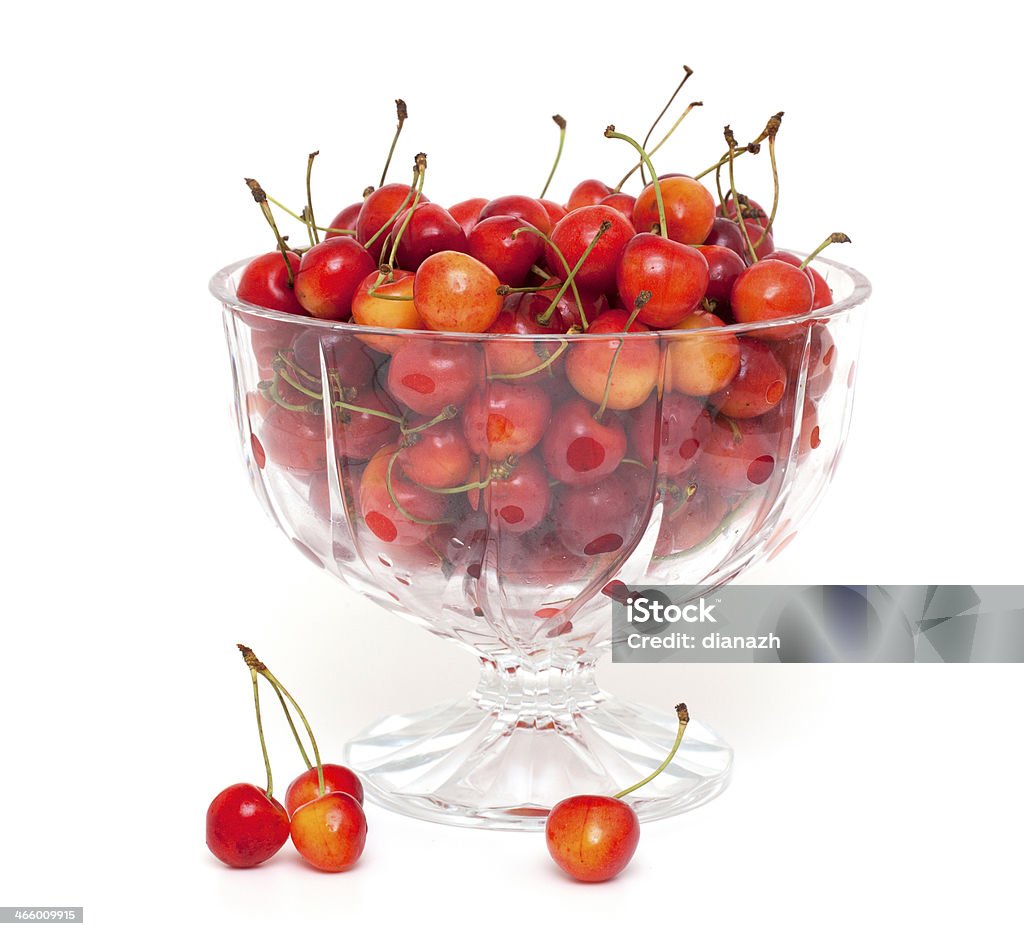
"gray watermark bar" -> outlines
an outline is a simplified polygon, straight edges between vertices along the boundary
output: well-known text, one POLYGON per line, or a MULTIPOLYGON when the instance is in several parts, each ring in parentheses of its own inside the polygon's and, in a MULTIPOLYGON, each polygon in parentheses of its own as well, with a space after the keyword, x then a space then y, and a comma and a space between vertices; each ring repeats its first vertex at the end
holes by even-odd
POLYGON ((642 586, 622 586, 613 595, 613 662, 747 662, 772 663, 887 662, 947 663, 1024 662, 1024 586, 923 585, 845 585, 799 586, 729 585, 707 594, 698 586, 642 586))
POLYGON ((34 907, 22 906, 20 907, 0 907, 0 923, 81 923, 83 919, 83 907, 50 906, 46 907, 34 907))

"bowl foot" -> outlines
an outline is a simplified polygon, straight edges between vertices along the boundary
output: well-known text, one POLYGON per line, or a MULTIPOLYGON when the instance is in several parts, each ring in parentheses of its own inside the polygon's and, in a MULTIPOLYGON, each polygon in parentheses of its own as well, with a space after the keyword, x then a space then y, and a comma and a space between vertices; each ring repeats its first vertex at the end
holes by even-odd
MULTIPOLYGON (((587 793, 612 795, 654 771, 669 750, 678 725, 674 714, 618 700, 596 688, 591 665, 526 673, 517 668, 499 669, 487 663, 478 689, 467 698, 412 714, 388 716, 376 722, 346 746, 346 763, 360 774, 369 800, 396 812, 446 824, 495 829, 542 830, 550 807, 569 795, 587 793)), ((733 751, 708 726, 692 719, 677 755, 666 771, 627 799, 643 821, 679 814, 702 804, 719 794, 729 782, 733 751)))

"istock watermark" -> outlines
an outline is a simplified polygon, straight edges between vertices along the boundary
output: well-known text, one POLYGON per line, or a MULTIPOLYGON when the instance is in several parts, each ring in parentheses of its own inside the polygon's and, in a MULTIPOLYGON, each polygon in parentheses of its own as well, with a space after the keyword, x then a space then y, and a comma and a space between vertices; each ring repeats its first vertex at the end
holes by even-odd
POLYGON ((867 585, 796 586, 729 585, 710 593, 701 593, 700 586, 628 586, 605 592, 613 595, 613 660, 617 662, 768 662, 772 663, 887 662, 1024 662, 1024 586, 914 585, 889 586, 867 585))

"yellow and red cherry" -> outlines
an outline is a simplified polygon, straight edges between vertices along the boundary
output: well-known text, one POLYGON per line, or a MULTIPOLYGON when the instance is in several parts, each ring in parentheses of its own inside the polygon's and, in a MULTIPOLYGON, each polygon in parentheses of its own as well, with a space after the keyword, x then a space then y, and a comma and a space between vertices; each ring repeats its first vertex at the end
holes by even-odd
POLYGON ((454 251, 443 251, 427 258, 416 271, 414 283, 414 300, 417 311, 427 327, 436 331, 467 332, 485 332, 493 324, 501 309, 502 297, 498 294, 499 280, 489 268, 470 255, 454 251))
MULTIPOLYGON (((666 221, 667 231, 658 232, 678 243, 694 245, 703 243, 710 232, 715 218, 715 199, 703 184, 687 176, 673 176, 659 180, 666 221)), ((650 232, 660 224, 655 185, 652 181, 638 196, 633 209, 632 222, 637 232, 650 232)))
POLYGON ((576 185, 573 189, 566 204, 567 211, 571 212, 581 207, 597 205, 606 197, 613 194, 613 189, 605 183, 595 179, 587 179, 576 185))
POLYGON ((337 237, 325 240, 310 249, 303 255, 295 280, 295 295, 301 305, 311 315, 319 319, 344 320, 350 317, 353 298, 360 284, 368 274, 376 269, 376 263, 364 247, 351 237, 337 237))
POLYGON ((544 245, 539 236, 528 230, 523 230, 523 220, 510 215, 495 215, 483 219, 475 225, 470 233, 465 251, 489 268, 502 284, 517 287, 526 283, 532 267, 542 257, 544 245))
MULTIPOLYGON (((821 445, 821 430, 817 404, 809 396, 805 396, 800 424, 800 435, 798 445, 798 454, 802 459, 821 445)), ((763 431, 780 437, 792 428, 795 423, 792 404, 788 407, 778 407, 770 411, 757 421, 763 431)))
POLYGON ((506 477, 499 475, 492 477, 483 489, 476 488, 467 491, 468 503, 475 510, 483 509, 492 522, 502 531, 517 534, 525 533, 537 527, 547 516, 550 504, 550 484, 541 460, 532 453, 518 457, 506 477))
POLYGON ((740 350, 740 365, 737 374, 727 387, 711 398, 712 405, 721 413, 734 419, 752 419, 762 415, 777 407, 785 395, 788 380, 786 369, 767 343, 754 338, 744 336, 739 338, 740 350))
POLYGON ((365 847, 367 824, 360 802, 346 792, 336 791, 327 793, 300 806, 291 816, 290 836, 299 854, 311 865, 321 871, 336 872, 348 870, 357 862, 365 847))
POLYGON ((655 555, 664 556, 692 549, 706 541, 719 528, 730 509, 729 501, 713 485, 705 483, 698 478, 695 490, 690 493, 681 489, 678 497, 683 500, 678 504, 673 497, 667 497, 655 549, 655 555))
POLYGON ((683 320, 676 328, 681 331, 699 331, 699 334, 681 335, 670 339, 667 352, 666 379, 667 388, 692 396, 704 397, 719 391, 728 386, 738 372, 740 364, 740 348, 738 338, 733 333, 714 331, 724 326, 723 320, 712 313, 696 312, 683 320))
POLYGON ((493 381, 467 401, 463 411, 462 424, 465 437, 470 449, 492 462, 498 462, 510 455, 523 455, 537 446, 543 437, 551 417, 551 405, 548 393, 536 385, 519 381, 509 382, 493 381))
MULTIPOLYGON (((281 251, 273 251, 254 258, 246 267, 239 279, 236 292, 239 299, 253 305, 285 313, 306 316, 308 311, 301 305, 289 280, 289 270, 281 251)), ((299 272, 301 257, 293 252, 287 251, 292 281, 299 272)))
POLYGON ((586 485, 612 474, 620 464, 627 450, 627 437, 620 418, 613 412, 604 412, 601 422, 595 419, 593 406, 581 399, 574 399, 563 404, 553 413, 540 447, 546 468, 553 479, 571 485, 586 485))
POLYGON ((404 228, 396 253, 397 264, 405 270, 416 271, 427 257, 442 251, 467 252, 467 238, 460 224, 441 206, 431 203, 418 203, 414 209, 406 209, 395 221, 396 232, 404 228))
MULTIPOLYGON (((341 792, 351 795, 362 805, 364 796, 363 787, 357 775, 348 768, 337 764, 323 763, 322 769, 325 788, 324 793, 341 792)), ((293 780, 286 791, 285 806, 289 815, 293 815, 298 808, 315 799, 320 795, 318 770, 314 765, 293 780)))
POLYGON ((778 453, 778 438, 775 434, 767 432, 756 422, 735 420, 719 415, 715 420, 704 448, 701 465, 701 474, 706 483, 725 493, 746 493, 763 485, 774 475, 778 453))
MULTIPOLYGON (((555 225, 551 233, 551 240, 561 253, 570 269, 574 268, 585 252, 593 246, 575 277, 575 283, 580 289, 593 293, 606 293, 614 288, 619 259, 628 242, 636 233, 632 225, 619 211, 606 205, 592 205, 571 211, 555 225), (610 225, 593 245, 595 238, 606 221, 610 225)), ((564 270, 561 258, 549 244, 545 252, 548 269, 563 274, 564 270)))
POLYGON ((718 306, 728 307, 732 288, 739 275, 746 269, 746 265, 741 257, 731 249, 723 246, 704 244, 696 248, 704 257, 708 264, 709 280, 705 296, 718 306))
MULTIPOLYGON (((735 279, 730 296, 730 307, 734 319, 741 323, 770 322, 775 319, 804 315, 811 311, 814 297, 812 281, 804 271, 781 260, 761 260, 747 268, 735 279)), ((787 325, 766 329, 759 335, 767 340, 780 341, 801 333, 802 325, 787 325)))
POLYGON ((816 310, 827 307, 833 303, 833 295, 830 287, 822 275, 811 265, 801 267, 803 261, 795 255, 786 251, 776 250, 766 256, 765 259, 775 259, 803 269, 804 273, 811 278, 814 294, 812 310, 816 310))
MULTIPOLYGON (((414 273, 396 269, 385 281, 378 284, 379 273, 375 270, 366 276, 358 286, 352 301, 352 322, 374 328, 403 329, 425 329, 425 324, 419 314, 413 300, 414 273)), ((405 342, 405 338, 360 331, 358 338, 369 347, 386 354, 392 353, 405 342)))
POLYGON ((630 334, 645 334, 649 329, 638 321, 629 322, 630 315, 623 310, 614 309, 601 313, 590 325, 587 336, 609 335, 609 341, 585 340, 574 343, 568 354, 566 371, 569 382, 580 396, 599 406, 606 406, 613 410, 629 410, 640 406, 647 398, 657 383, 660 364, 658 340, 652 334, 649 339, 612 337, 625 335, 627 326, 630 334))
POLYGON ((639 322, 652 328, 673 328, 697 308, 709 288, 709 263, 700 250, 650 233, 641 233, 633 237, 626 245, 620 257, 616 274, 616 287, 623 305, 631 309, 642 291, 650 291, 651 297, 639 311, 637 318, 639 322))
POLYGON ((417 413, 429 417, 439 416, 447 406, 458 406, 478 387, 483 378, 483 368, 480 354, 476 346, 467 342, 453 342, 443 343, 439 340, 420 340, 412 339, 401 345, 393 354, 387 376, 388 391, 395 400, 417 413))
POLYGON ((367 528, 377 540, 400 547, 413 546, 423 542, 431 535, 434 526, 446 516, 447 498, 408 481, 397 464, 397 445, 389 445, 379 450, 367 464, 360 479, 358 502, 360 513, 367 528))
POLYGON ((412 437, 407 437, 408 444, 401 448, 397 462, 408 479, 414 483, 428 488, 446 488, 461 485, 469 478, 474 465, 474 457, 457 424, 453 425, 453 420, 447 420, 415 432, 412 437))
POLYGON ((481 208, 478 219, 479 223, 490 217, 501 216, 511 216, 520 219, 522 223, 535 227, 545 235, 551 234, 552 228, 552 223, 549 215, 544 205, 537 199, 520 195, 510 195, 493 199, 481 208))
POLYGON ((372 379, 376 369, 376 361, 364 343, 351 334, 339 334, 323 329, 304 328, 295 340, 292 349, 292 359, 295 366, 314 378, 316 391, 320 391, 321 363, 321 352, 329 373, 336 374, 341 385, 348 388, 357 388, 367 385, 372 379))
POLYGON ((216 796, 208 808, 206 820, 206 843, 211 852, 223 863, 235 868, 250 868, 262 863, 278 852, 289 836, 289 819, 284 807, 263 790, 250 783, 239 783, 228 787, 216 796))
POLYGON ((630 450, 634 457, 650 467, 657 459, 659 474, 675 476, 691 469, 697 460, 711 431, 711 416, 698 399, 678 393, 669 393, 659 402, 654 394, 633 414, 629 427, 630 450), (655 430, 660 424, 660 432, 655 430))
MULTIPOLYGON (((485 341, 484 350, 487 374, 493 379, 515 379, 531 383, 542 382, 564 364, 564 355, 560 355, 547 365, 549 359, 557 349, 555 342, 507 341, 485 341)), ((489 329, 488 334, 521 335, 550 335, 564 332, 561 318, 556 311, 545 326, 537 322, 537 315, 542 314, 547 305, 537 311, 531 311, 535 306, 527 302, 531 294, 515 293, 505 297, 501 313, 489 329)))
POLYGON ((322 415, 302 410, 293 410, 275 404, 268 411, 256 436, 266 459, 279 467, 299 475, 310 474, 324 470, 327 464, 324 422, 322 415))

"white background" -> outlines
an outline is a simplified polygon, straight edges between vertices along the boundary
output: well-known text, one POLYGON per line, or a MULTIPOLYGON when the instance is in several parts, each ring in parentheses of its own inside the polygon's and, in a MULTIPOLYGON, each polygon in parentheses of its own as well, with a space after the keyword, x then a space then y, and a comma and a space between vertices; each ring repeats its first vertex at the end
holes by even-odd
MULTIPOLYGON (((1019 36, 995 3, 949 4, 635 4, 473 3, 18 4, 4 12, 2 173, 4 424, 4 619, 0 650, 0 904, 81 904, 95 933, 180 932, 187 926, 253 933, 319 924, 348 932, 419 930, 637 932, 656 924, 688 932, 1008 931, 1019 924, 1021 667, 602 667, 605 687, 662 707, 683 697, 737 748, 734 786, 706 809, 646 827, 630 870, 608 887, 580 887, 560 877, 537 836, 455 830, 370 810, 371 839, 357 871, 334 877, 308 871, 289 850, 256 872, 228 872, 202 844, 206 804, 227 783, 262 779, 247 677, 233 643, 249 641, 301 697, 328 755, 368 720, 464 692, 474 679, 471 658, 374 608, 304 562, 272 528, 247 490, 229 418, 227 357, 207 277, 224 262, 268 248, 266 232, 241 180, 255 174, 277 198, 300 205, 306 153, 320 147, 315 183, 323 218, 376 181, 393 126, 393 98, 406 97, 411 114, 396 162, 398 180, 419 148, 430 153, 429 195, 438 202, 541 188, 557 141, 550 114, 565 114, 570 130, 555 195, 586 175, 614 182, 632 155, 600 134, 607 122, 641 137, 686 63, 697 70, 682 98, 704 100, 656 165, 691 172, 712 162, 726 121, 746 140, 782 108, 780 242, 805 249, 838 227, 855 239, 834 255, 866 271, 875 286, 848 455, 824 504, 786 552, 748 581, 1020 583, 1022 369, 1019 36)), ((299 764, 276 726, 270 738, 282 787, 299 764)), ((768 196, 765 166, 744 169, 751 190, 768 196)))

